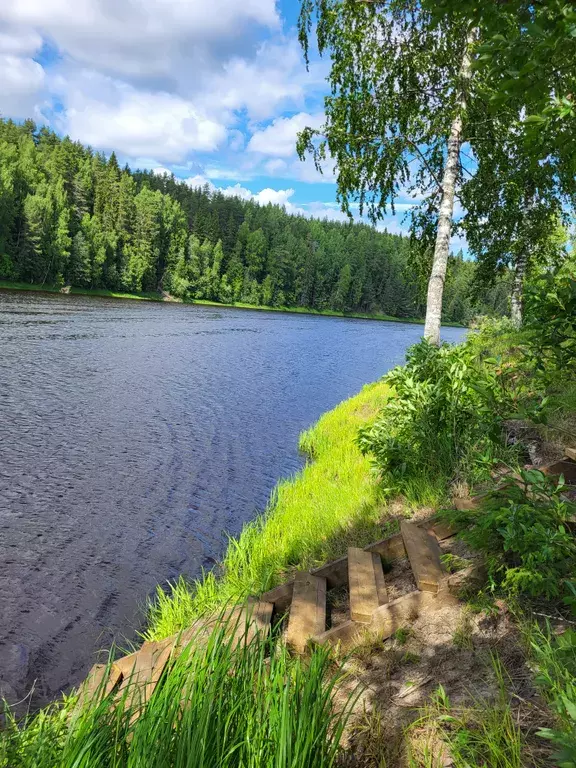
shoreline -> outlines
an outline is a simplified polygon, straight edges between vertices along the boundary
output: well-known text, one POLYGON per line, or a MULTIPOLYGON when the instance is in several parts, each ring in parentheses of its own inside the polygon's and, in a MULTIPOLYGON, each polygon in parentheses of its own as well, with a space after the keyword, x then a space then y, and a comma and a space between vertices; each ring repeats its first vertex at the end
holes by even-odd
MULTIPOLYGON (((73 287, 68 291, 64 292, 57 286, 33 284, 0 280, 0 290, 5 290, 66 295, 81 295, 116 299, 146 301, 171 304, 210 306, 218 308, 228 308, 267 312, 275 312, 289 314, 302 314, 314 316, 342 318, 424 325, 424 319, 418 318, 401 318, 383 314, 347 313, 334 310, 318 310, 302 307, 279 307, 260 305, 253 305, 242 302, 230 303, 223 303, 202 299, 183 300, 163 297, 159 293, 150 292, 137 294, 103 289, 96 289, 73 287)), ((452 322, 442 322, 443 327, 465 328, 466 326, 452 322)))

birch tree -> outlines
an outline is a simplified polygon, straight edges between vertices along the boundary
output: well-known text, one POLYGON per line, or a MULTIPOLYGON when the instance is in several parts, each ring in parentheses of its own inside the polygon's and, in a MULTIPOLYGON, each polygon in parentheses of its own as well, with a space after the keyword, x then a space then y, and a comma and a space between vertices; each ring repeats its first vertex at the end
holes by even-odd
POLYGON ((443 293, 453 222, 455 198, 461 177, 461 148, 466 139, 468 103, 473 96, 472 59, 476 42, 476 30, 466 21, 434 19, 417 0, 383 0, 379 2, 364 2, 357 0, 302 0, 299 28, 301 41, 307 59, 312 28, 316 22, 318 50, 331 56, 329 80, 332 92, 325 99, 326 122, 319 131, 308 128, 299 135, 298 148, 300 157, 311 152, 319 169, 331 158, 335 161, 337 196, 343 210, 350 214, 355 205, 375 222, 395 207, 398 197, 414 191, 427 197, 426 209, 435 221, 435 239, 427 299, 425 337, 435 344, 439 344, 443 293))

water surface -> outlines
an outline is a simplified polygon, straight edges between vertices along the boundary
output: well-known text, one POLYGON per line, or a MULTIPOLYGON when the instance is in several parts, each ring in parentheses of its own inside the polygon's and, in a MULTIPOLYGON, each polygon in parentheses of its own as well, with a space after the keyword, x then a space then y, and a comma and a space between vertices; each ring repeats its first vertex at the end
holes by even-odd
MULTIPOLYGON (((264 506, 276 481, 300 468, 302 461, 297 451, 297 435, 326 411, 403 360, 406 348, 421 336, 422 327, 404 324, 70 296, 0 291, 0 677, 7 692, 20 695, 36 681, 36 701, 45 701, 83 678, 97 650, 134 634, 142 618, 142 604, 157 584, 183 573, 194 578, 221 556, 226 544, 226 532, 234 534, 264 506)), ((444 336, 451 341, 462 337, 462 330, 446 329, 444 336)))

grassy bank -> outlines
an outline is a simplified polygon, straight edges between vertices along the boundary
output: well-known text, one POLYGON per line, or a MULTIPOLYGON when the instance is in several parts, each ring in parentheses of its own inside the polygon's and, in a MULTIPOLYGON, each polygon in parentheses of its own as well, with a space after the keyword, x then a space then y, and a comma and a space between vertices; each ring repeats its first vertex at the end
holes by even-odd
MULTIPOLYGON (((71 287, 69 293, 71 294, 103 297, 110 298, 139 300, 150 301, 163 301, 162 297, 156 293, 132 293, 113 291, 102 289, 94 289, 71 287)), ((43 285, 0 280, 0 289, 37 292, 56 293, 61 294, 61 287, 52 285, 43 285)))
POLYGON ((219 572, 206 574, 203 580, 191 585, 181 579, 165 593, 160 587, 156 601, 151 608, 147 639, 160 639, 178 631, 204 612, 229 601, 240 600, 250 594, 258 594, 286 580, 295 569, 312 567, 341 555, 350 541, 359 546, 384 536, 386 508, 382 501, 376 475, 372 472, 370 460, 360 452, 356 442, 358 429, 374 418, 389 396, 389 387, 381 381, 364 387, 362 391, 323 416, 316 425, 301 435, 300 447, 309 457, 307 464, 295 477, 279 483, 264 515, 246 525, 238 539, 231 540, 219 572))
POLYGON ((235 643, 232 632, 221 623, 205 644, 192 645, 183 651, 145 706, 141 705, 137 688, 128 686, 116 700, 101 690, 85 705, 75 694, 19 724, 9 716, 7 726, 0 731, 0 768, 239 768, 329 768, 333 765, 348 708, 334 709, 331 693, 342 675, 330 668, 327 650, 317 650, 307 662, 291 657, 284 645, 259 634, 249 643, 235 643))
MULTIPOLYGON (((420 318, 400 318, 384 314, 349 313, 332 310, 318 310, 302 307, 296 307, 253 305, 241 302, 231 303, 222 303, 206 300, 196 299, 188 301, 173 298, 167 299, 158 293, 153 292, 141 293, 133 293, 113 291, 102 289, 95 289, 72 287, 68 293, 75 295, 97 296, 110 298, 193 304, 226 308, 234 308, 274 312, 348 318, 414 324, 423 324, 424 320, 420 318)), ((61 286, 33 284, 0 280, 0 289, 54 293, 61 293, 61 286)), ((465 327, 460 324, 447 322, 443 324, 450 327, 465 327)))

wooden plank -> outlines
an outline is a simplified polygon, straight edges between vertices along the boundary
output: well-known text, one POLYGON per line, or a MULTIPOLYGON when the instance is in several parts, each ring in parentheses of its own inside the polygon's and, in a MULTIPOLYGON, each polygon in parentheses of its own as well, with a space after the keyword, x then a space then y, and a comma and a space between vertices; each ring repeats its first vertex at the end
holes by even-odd
POLYGON ((443 583, 437 594, 421 591, 414 591, 392 601, 378 608, 374 614, 370 627, 382 639, 386 639, 392 636, 398 629, 415 620, 423 611, 436 610, 451 605, 458 604, 458 599, 450 593, 443 583))
POLYGON ((260 597, 260 599, 266 602, 273 603, 277 613, 282 614, 289 609, 292 599, 294 582, 292 580, 288 582, 280 585, 264 593, 260 597))
POLYGON ((372 554, 359 548, 348 547, 348 570, 350 613, 352 621, 369 622, 374 611, 378 606, 378 594, 372 554))
POLYGON ((564 480, 567 484, 576 484, 576 462, 569 458, 541 467, 541 471, 546 475, 552 477, 558 477, 563 474, 564 480))
POLYGON ((101 699, 106 698, 121 681, 122 674, 121 669, 114 663, 109 664, 94 664, 85 680, 81 686, 78 705, 80 707, 97 696, 101 699))
POLYGON ((360 632, 365 629, 365 625, 349 620, 341 624, 312 637, 310 641, 316 644, 323 645, 328 643, 332 644, 341 643, 344 645, 350 645, 360 632))
POLYGON ((312 642, 322 645, 328 643, 334 644, 339 643, 344 647, 354 646, 362 633, 368 632, 383 640, 390 638, 398 629, 413 621, 424 611, 440 609, 448 605, 454 605, 459 603, 458 599, 450 593, 443 581, 441 588, 436 595, 429 592, 415 591, 389 602, 377 608, 369 623, 360 623, 352 621, 348 621, 312 638, 312 642))
POLYGON ((576 448, 566 447, 564 449, 564 453, 566 457, 574 461, 576 461, 576 448))
POLYGON ((402 521, 401 530, 411 567, 415 577, 418 588, 423 591, 432 592, 437 592, 443 577, 443 573, 440 560, 440 553, 438 542, 423 529, 409 522, 402 521))
POLYGON ((271 621, 274 608, 274 604, 266 601, 249 598, 245 605, 235 608, 229 615, 226 620, 230 621, 233 627, 235 627, 234 634, 236 643, 244 642, 249 643, 253 641, 257 634, 267 635, 271 627, 271 621))
POLYGON ((318 568, 310 570, 312 574, 321 578, 325 578, 327 583, 327 588, 332 589, 346 584, 348 579, 348 560, 347 556, 342 556, 336 560, 328 563, 318 568))
POLYGON ((122 683, 118 691, 117 697, 121 698, 126 695, 126 706, 137 706, 142 707, 150 698, 173 651, 173 647, 163 642, 145 641, 138 652, 122 659, 118 663, 123 672, 122 683))
POLYGON ((374 572, 375 576, 378 599, 378 604, 381 605, 388 603, 388 595, 386 587, 384 574, 381 556, 373 552, 372 555, 374 572))
POLYGON ((401 534, 396 534, 369 545, 365 549, 371 552, 375 552, 383 557, 386 561, 391 562, 406 556, 406 551, 401 534))
POLYGON ((452 501, 453 508, 460 511, 473 511, 477 509, 479 505, 477 500, 473 498, 454 498, 452 501))
POLYGON ((295 576, 294 590, 286 637, 287 643, 299 653, 303 653, 306 648, 309 638, 322 633, 325 629, 326 623, 326 579, 315 576, 308 572, 300 572, 295 576))

